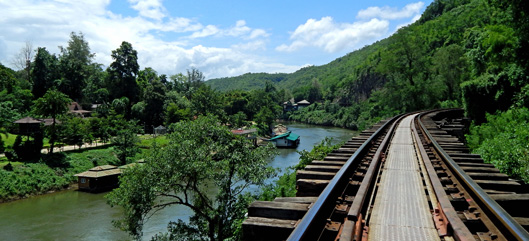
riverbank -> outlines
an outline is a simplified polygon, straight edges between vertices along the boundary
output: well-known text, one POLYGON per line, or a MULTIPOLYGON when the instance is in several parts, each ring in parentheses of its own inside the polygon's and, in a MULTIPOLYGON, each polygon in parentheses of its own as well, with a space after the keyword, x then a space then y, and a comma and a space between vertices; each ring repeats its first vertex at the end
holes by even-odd
MULTIPOLYGON (((88 193, 77 191, 72 190, 59 191, 49 194, 33 196, 22 200, 0 204, 0 227, 1 239, 10 240, 131 240, 129 235, 112 226, 112 221, 120 218, 122 214, 121 209, 107 205, 105 197, 106 193, 88 193)), ((299 123, 287 123, 288 129, 300 135, 301 142, 297 149, 278 149, 278 155, 267 165, 281 170, 279 176, 288 171, 288 167, 298 164, 300 155, 297 151, 305 150, 309 151, 326 137, 333 137, 333 145, 349 139, 356 133, 349 130, 339 128, 310 125, 299 123)), ((153 236, 162 232, 167 232, 167 223, 181 219, 186 223, 194 212, 186 207, 175 205, 167 208, 154 214, 144 226, 144 240, 150 240, 153 236)), ((260 187, 251 187, 249 191, 253 193, 257 193, 262 191, 260 187)), ((266 182, 270 184, 274 183, 279 177, 275 177, 266 182)), ((93 158, 100 158, 95 154, 88 154, 93 158)))
POLYGON ((71 190, 77 190, 78 188, 78 183, 70 183, 66 188, 50 190, 44 193, 38 194, 30 194, 23 197, 14 197, 13 199, 1 200, 0 199, 0 204, 8 203, 17 201, 34 197, 36 197, 44 195, 53 194, 59 192, 71 190))
POLYGON ((66 153, 55 153, 51 156, 44 156, 38 163, 25 163, 14 165, 11 171, 0 169, 0 202, 4 203, 12 201, 74 188, 77 186, 77 178, 73 175, 86 171, 95 166, 104 165, 115 165, 120 163, 115 155, 112 148, 98 146, 97 149, 91 149, 77 150, 66 153))
MULTIPOLYGON (((56 147, 52 156, 46 155, 48 150, 43 148, 41 152, 45 155, 36 163, 12 162, 12 170, 8 171, 4 169, 4 166, 11 162, 5 161, 0 162, 0 203, 4 203, 50 193, 66 190, 77 187, 77 179, 74 175, 88 170, 96 166, 105 165, 121 165, 112 148, 113 143, 92 142, 94 143, 86 143, 79 148, 78 146, 68 146, 56 147)), ((141 138, 140 148, 145 152, 155 141, 162 146, 166 141, 164 136, 159 136, 143 135, 141 138)), ((138 160, 141 159, 143 154, 139 154, 132 159, 138 160)))

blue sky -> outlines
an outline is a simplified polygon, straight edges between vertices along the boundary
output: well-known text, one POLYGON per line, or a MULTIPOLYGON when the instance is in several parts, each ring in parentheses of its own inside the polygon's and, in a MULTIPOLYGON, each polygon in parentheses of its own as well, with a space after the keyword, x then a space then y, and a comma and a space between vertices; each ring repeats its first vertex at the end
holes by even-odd
POLYGON ((325 64, 350 52, 389 36, 399 28, 417 20, 431 0, 415 1, 411 0, 337 1, 278 1, 274 0, 260 1, 214 1, 114 0, 69 1, 65 0, 48 1, 44 0, 0 0, 0 63, 13 68, 13 62, 27 41, 32 42, 33 48, 46 47, 50 52, 58 54, 60 46, 66 46, 70 32, 82 32, 96 56, 95 61, 107 67, 112 60, 110 56, 111 51, 119 47, 122 41, 129 41, 138 52, 140 68, 152 67, 160 74, 172 75, 193 67, 203 71, 207 79, 221 77, 235 76, 250 72, 293 72, 304 66, 325 64))

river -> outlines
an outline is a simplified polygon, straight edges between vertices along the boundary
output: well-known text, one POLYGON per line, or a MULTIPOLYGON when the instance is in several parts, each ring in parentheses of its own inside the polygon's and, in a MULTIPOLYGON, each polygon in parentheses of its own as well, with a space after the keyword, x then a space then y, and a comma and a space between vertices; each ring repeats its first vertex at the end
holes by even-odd
MULTIPOLYGON (((115 228, 111 225, 112 220, 118 219, 121 214, 118 206, 113 208, 107 205, 104 197, 106 193, 94 194, 71 190, 67 190, 16 201, 0 204, 0 240, 131 240, 130 236, 126 233, 115 228)), ((292 133, 300 135, 301 142, 297 149, 279 149, 279 154, 270 162, 270 166, 283 170, 298 163, 299 155, 295 150, 311 150, 313 146, 319 143, 326 137, 333 137, 333 144, 348 140, 354 135, 354 131, 338 128, 317 126, 298 123, 284 123, 292 133)), ((179 219, 187 220, 192 213, 187 207, 174 206, 165 209, 154 215, 144 226, 144 238, 148 239, 158 233, 167 231, 167 225, 169 221, 175 221, 179 219)))

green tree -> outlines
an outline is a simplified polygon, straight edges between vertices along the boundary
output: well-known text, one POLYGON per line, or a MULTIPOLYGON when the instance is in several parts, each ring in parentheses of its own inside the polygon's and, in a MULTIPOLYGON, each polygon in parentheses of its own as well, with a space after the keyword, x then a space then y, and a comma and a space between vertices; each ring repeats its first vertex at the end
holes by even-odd
POLYGON ((116 136, 111 140, 114 145, 114 150, 118 159, 119 159, 122 165, 127 164, 127 158, 132 157, 141 151, 138 146, 139 141, 139 137, 137 135, 139 129, 135 122, 131 121, 127 122, 122 120, 121 123, 122 123, 121 127, 118 131, 116 136))
POLYGON ((264 135, 269 134, 270 130, 271 130, 271 126, 275 120, 276 116, 269 107, 263 106, 255 116, 254 119, 258 126, 260 134, 264 135))
POLYGON ((55 80, 59 78, 59 63, 57 58, 53 55, 52 55, 44 48, 39 47, 35 56, 34 65, 31 72, 32 77, 30 78, 33 80, 32 93, 34 98, 37 99, 41 97, 45 94, 47 90, 53 87, 55 80))
POLYGON ((224 93, 224 101, 223 99, 224 107, 224 111, 225 111, 227 115, 233 115, 239 112, 247 112, 248 96, 248 92, 237 90, 234 90, 224 93))
POLYGON ((432 107, 433 103, 438 102, 430 100, 431 97, 437 97, 436 90, 432 88, 429 77, 427 51, 424 41, 418 31, 414 31, 407 28, 402 28, 393 37, 393 44, 389 46, 387 51, 381 57, 381 61, 378 66, 378 70, 386 75, 389 80, 385 87, 387 98, 383 98, 384 104, 390 106, 394 109, 404 112, 432 107))
POLYGON ((518 43, 515 48, 517 55, 516 61, 524 68, 526 73, 529 72, 529 21, 527 21, 528 17, 529 9, 529 3, 524 0, 487 0, 495 6, 499 7, 501 12, 505 12, 510 15, 504 19, 507 25, 511 26, 515 31, 516 35, 518 39, 518 43))
POLYGON ((123 116, 127 116, 129 113, 128 107, 130 104, 130 100, 126 97, 120 97, 122 98, 115 99, 113 100, 111 105, 112 109, 115 113, 123 116))
POLYGON ((96 103, 100 104, 108 101, 110 93, 109 92, 105 85, 106 73, 103 69, 101 64, 93 63, 88 67, 89 76, 87 79, 86 87, 82 91, 84 98, 82 103, 96 103))
POLYGON ((131 44, 125 41, 123 41, 119 48, 115 50, 113 50, 111 56, 114 61, 107 70, 108 74, 107 79, 108 83, 107 84, 112 99, 126 97, 130 100, 130 104, 135 103, 139 100, 140 91, 136 79, 139 69, 137 51, 133 49, 131 44))
POLYGON ((16 87, 17 83, 17 79, 15 77, 15 72, 12 70, 4 66, 0 63, 0 91, 6 91, 6 94, 9 94, 13 92, 16 87))
POLYGON ((166 125, 170 125, 170 124, 178 122, 182 120, 190 120, 192 116, 192 112, 190 108, 188 107, 183 107, 183 108, 174 103, 169 103, 165 111, 165 121, 166 125))
POLYGON ((171 86, 170 89, 176 91, 180 93, 183 93, 187 91, 188 90, 187 81, 187 76, 186 76, 181 73, 177 73, 179 74, 172 75, 169 77, 171 81, 170 85, 168 86, 171 86))
POLYGON ((525 84, 527 86, 527 78, 522 67, 515 63, 516 56, 515 52, 517 40, 512 29, 504 25, 490 25, 480 29, 475 27, 468 33, 466 42, 467 54, 472 65, 472 77, 469 81, 463 82, 461 86, 463 97, 463 101, 467 114, 479 123, 485 122, 486 113, 493 113, 499 110, 504 111, 508 109, 516 100, 512 97, 516 97, 525 84))
POLYGON ((218 116, 221 115, 223 110, 222 105, 222 100, 220 94, 214 90, 209 86, 205 85, 201 85, 193 94, 191 98, 192 108, 195 111, 196 115, 204 115, 213 114, 218 116))
POLYGON ((145 117, 146 115, 145 124, 148 126, 153 126, 151 125, 157 126, 162 124, 164 120, 164 105, 166 98, 166 86, 162 82, 157 79, 155 79, 147 85, 146 90, 143 97, 145 104, 145 117))
POLYGON ((57 140, 57 118, 62 115, 68 112, 68 106, 72 101, 68 96, 64 94, 59 91, 53 89, 46 92, 43 97, 36 100, 34 104, 34 111, 35 113, 44 117, 52 117, 52 125, 48 129, 48 135, 50 147, 49 153, 52 154, 53 153, 53 149, 57 140))
POLYGON ((198 88, 204 83, 205 79, 205 78, 202 72, 199 70, 195 68, 190 69, 192 70, 187 70, 187 79, 188 89, 192 91, 193 89, 197 89, 198 88))
POLYGON ((68 145, 78 146, 80 149, 87 139, 92 139, 88 137, 90 135, 89 131, 88 120, 72 116, 68 116, 70 117, 62 120, 60 132, 63 142, 68 145))
POLYGON ((433 68, 434 72, 438 77, 441 81, 445 83, 447 89, 446 100, 459 100, 461 96, 460 93, 460 89, 459 84, 467 77, 468 69, 467 71, 468 66, 467 61, 464 55, 464 49, 458 45, 455 44, 440 48, 439 48, 435 54, 433 58, 433 68))
POLYGON ((240 128, 247 125, 248 124, 247 119, 247 117, 245 113, 241 111, 240 111, 235 114, 231 115, 229 119, 231 125, 235 128, 240 128))
POLYGON ((90 73, 92 61, 95 55, 90 52, 90 48, 88 42, 86 42, 82 33, 77 34, 73 31, 70 35, 70 39, 66 48, 59 46, 61 53, 59 57, 61 76, 62 78, 58 87, 61 91, 77 101, 81 101, 82 95, 82 90, 86 87, 88 79, 91 73, 90 73))
POLYGON ((110 133, 110 126, 108 122, 108 119, 104 118, 97 117, 93 117, 88 119, 88 131, 93 137, 96 141, 96 146, 97 144, 97 140, 104 141, 102 142, 106 142, 109 140, 110 136, 109 131, 110 133))
POLYGON ((144 101, 139 101, 141 102, 138 102, 131 107, 131 111, 132 117, 141 122, 145 124, 145 120, 149 117, 146 116, 146 105, 144 101))
POLYGON ((173 90, 166 93, 166 97, 164 105, 164 111, 165 123, 168 127, 171 123, 175 123, 181 120, 189 120, 193 117, 192 107, 192 103, 184 96, 178 92, 173 90))
POLYGON ((158 76, 156 71, 150 67, 148 67, 143 70, 140 70, 138 73, 137 79, 136 81, 140 90, 140 94, 139 95, 143 97, 146 94, 147 88, 153 81, 160 81, 160 79, 158 76))
POLYGON ((41 156, 41 152, 43 145, 43 140, 44 136, 42 131, 38 131, 32 133, 26 137, 24 141, 22 140, 22 136, 18 135, 13 146, 13 150, 16 154, 16 158, 20 161, 26 162, 31 161, 35 161, 39 160, 41 156))
POLYGON ((322 92, 322 88, 321 85, 317 79, 313 79, 312 83, 308 91, 308 96, 307 100, 311 103, 313 103, 321 100, 323 96, 322 92))
POLYGON ((225 126, 218 125, 219 120, 211 116, 205 117, 201 116, 194 121, 182 121, 171 126, 172 133, 168 135, 169 145, 165 147, 157 147, 150 156, 145 159, 145 164, 138 166, 126 171, 120 180, 120 187, 111 192, 107 197, 111 205, 118 205, 123 207, 124 217, 114 224, 137 237, 141 237, 143 224, 153 212, 172 205, 182 205, 190 208, 195 213, 186 224, 181 220, 169 224, 170 233, 166 237, 170 239, 201 240, 224 240, 234 235, 236 222, 244 217, 245 209, 249 201, 243 193, 249 185, 260 185, 273 174, 273 170, 267 166, 267 161, 273 156, 273 146, 260 147, 256 148, 247 140, 241 137, 234 136, 225 126))
POLYGON ((268 93, 263 90, 255 90, 250 92, 248 99, 247 109, 246 113, 249 119, 254 119, 257 114, 262 108, 266 108, 270 110, 274 117, 278 116, 282 110, 281 106, 272 99, 271 93, 268 93))

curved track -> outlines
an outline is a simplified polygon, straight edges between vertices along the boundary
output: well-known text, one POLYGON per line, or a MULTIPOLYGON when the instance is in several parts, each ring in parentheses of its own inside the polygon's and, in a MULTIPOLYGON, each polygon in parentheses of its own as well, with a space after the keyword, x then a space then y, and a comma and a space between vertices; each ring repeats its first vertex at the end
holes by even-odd
POLYGON ((315 160, 303 170, 297 172, 297 197, 287 198, 278 198, 273 202, 255 202, 250 205, 247 219, 243 224, 243 239, 248 240, 329 240, 407 240, 415 238, 419 240, 529 240, 529 212, 526 207, 529 202, 527 186, 504 175, 476 155, 468 154, 468 150, 461 141, 464 128, 461 110, 452 109, 409 114, 392 118, 378 124, 354 138, 322 160, 315 160))

